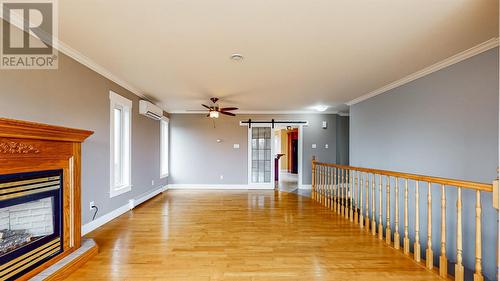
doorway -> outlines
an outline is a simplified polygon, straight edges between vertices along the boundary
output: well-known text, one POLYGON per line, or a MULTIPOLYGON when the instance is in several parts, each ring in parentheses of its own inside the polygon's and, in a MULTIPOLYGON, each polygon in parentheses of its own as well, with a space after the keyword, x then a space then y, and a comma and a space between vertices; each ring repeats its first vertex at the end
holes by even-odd
POLYGON ((248 186, 252 189, 274 189, 279 188, 279 181, 282 180, 282 188, 286 191, 296 191, 301 187, 302 177, 303 127, 308 125, 307 121, 259 121, 252 121, 251 127, 249 121, 240 121, 240 126, 248 126, 248 186), (290 142, 291 151, 288 153, 288 131, 292 131, 290 142), (288 154, 292 156, 292 162, 288 165, 288 157, 282 157, 288 154), (290 167, 290 172, 287 168, 290 167))
POLYGON ((274 164, 275 172, 275 187, 281 191, 292 192, 296 192, 299 187, 299 130, 298 126, 282 126, 274 128, 275 160, 274 164))

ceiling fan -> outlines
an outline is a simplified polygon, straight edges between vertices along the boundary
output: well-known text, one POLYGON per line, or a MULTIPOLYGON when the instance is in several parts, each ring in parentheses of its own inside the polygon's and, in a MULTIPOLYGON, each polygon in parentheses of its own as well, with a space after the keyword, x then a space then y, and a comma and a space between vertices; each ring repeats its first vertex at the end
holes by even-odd
POLYGON ((201 105, 204 107, 209 110, 208 111, 207 117, 214 118, 219 118, 220 113, 221 114, 231 116, 235 116, 237 115, 229 111, 239 110, 238 109, 237 107, 229 107, 221 108, 218 103, 219 99, 220 98, 212 97, 214 98, 209 98, 213 105, 209 106, 204 104, 201 105))

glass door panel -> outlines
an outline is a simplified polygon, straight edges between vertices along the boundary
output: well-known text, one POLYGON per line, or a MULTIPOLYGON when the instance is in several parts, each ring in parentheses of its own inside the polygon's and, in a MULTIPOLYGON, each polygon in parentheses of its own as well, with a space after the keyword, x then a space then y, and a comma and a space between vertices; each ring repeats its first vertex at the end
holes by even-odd
POLYGON ((272 169, 271 132, 271 127, 253 127, 251 133, 252 137, 251 144, 252 151, 251 156, 251 161, 252 165, 251 176, 252 183, 271 183, 272 173, 272 169))

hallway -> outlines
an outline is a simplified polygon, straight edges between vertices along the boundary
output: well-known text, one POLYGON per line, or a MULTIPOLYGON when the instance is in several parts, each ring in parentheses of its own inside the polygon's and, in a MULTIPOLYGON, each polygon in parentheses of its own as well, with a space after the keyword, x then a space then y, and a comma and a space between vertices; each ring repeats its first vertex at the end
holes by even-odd
POLYGON ((88 235, 97 241, 100 253, 70 276, 69 280, 284 280, 442 280, 436 275, 428 271, 400 252, 391 248, 347 220, 326 209, 309 198, 286 192, 264 191, 180 191, 166 191, 139 207, 119 217, 88 235))

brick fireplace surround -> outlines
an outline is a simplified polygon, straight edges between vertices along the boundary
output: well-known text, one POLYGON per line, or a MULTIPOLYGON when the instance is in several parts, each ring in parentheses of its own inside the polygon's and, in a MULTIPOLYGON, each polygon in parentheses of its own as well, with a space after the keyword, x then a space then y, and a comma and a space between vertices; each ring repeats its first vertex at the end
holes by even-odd
MULTIPOLYGON (((15 280, 26 280, 36 275, 70 254, 80 248, 81 242, 81 191, 80 187, 81 165, 81 143, 94 132, 89 131, 0 118, 0 177, 9 176, 15 174, 57 170, 62 171, 60 186, 62 195, 60 199, 61 210, 60 241, 58 254, 40 262, 36 266, 28 267, 30 271, 22 271, 22 276, 17 276, 15 280)), ((13 206, 0 212, 0 230, 8 228, 13 229, 22 227, 30 229, 31 234, 35 236, 53 232, 53 223, 49 201, 45 199, 40 199, 26 204, 13 206)), ((49 279, 58 279, 68 275, 76 265, 70 263, 51 275, 49 279)), ((11 271, 21 268, 23 264, 16 266, 17 258, 0 266, 0 274, 7 274, 11 271), (10 264, 13 269, 5 269, 10 264)), ((10 200, 8 191, 2 191, 0 195, 0 203, 10 200)), ((79 257, 77 262, 87 261, 89 257, 79 257)), ((97 245, 93 251, 89 251, 88 256, 97 253, 97 245)), ((0 280, 9 280, 8 275, 4 275, 0 280)), ((23 257, 19 257, 19 263, 23 263, 23 257)))

